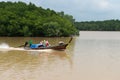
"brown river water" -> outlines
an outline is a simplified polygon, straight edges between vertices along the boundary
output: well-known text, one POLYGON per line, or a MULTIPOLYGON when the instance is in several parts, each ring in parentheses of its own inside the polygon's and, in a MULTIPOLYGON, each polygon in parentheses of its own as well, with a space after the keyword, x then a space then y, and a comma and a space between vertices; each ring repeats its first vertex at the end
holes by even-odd
POLYGON ((69 41, 70 37, 60 37, 62 38, 56 37, 52 38, 36 37, 0 37, 0 80, 119 80, 120 78, 120 32, 105 32, 85 31, 80 31, 80 36, 76 37, 74 37, 72 41, 69 45, 65 51, 49 50, 41 50, 37 51, 33 50, 29 51, 18 47, 19 45, 24 44, 25 41, 32 39, 34 43, 38 43, 42 40, 48 40, 51 45, 59 44, 58 43, 59 41, 63 41, 66 43, 69 41))

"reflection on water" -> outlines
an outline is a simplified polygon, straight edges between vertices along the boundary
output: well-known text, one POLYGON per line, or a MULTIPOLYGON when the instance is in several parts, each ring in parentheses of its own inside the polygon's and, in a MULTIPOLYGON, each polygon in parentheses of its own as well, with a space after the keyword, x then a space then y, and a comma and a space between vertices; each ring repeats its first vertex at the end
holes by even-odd
POLYGON ((70 74, 71 72, 71 68, 72 64, 71 59, 69 55, 62 51, 53 51, 55 50, 51 51, 51 53, 45 52, 32 52, 18 51, 20 52, 16 51, 10 51, 7 53, 0 54, 1 55, 0 58, 1 59, 0 62, 0 78, 3 80, 40 80, 38 79, 48 80, 59 79, 62 73, 64 72, 64 74, 70 74))

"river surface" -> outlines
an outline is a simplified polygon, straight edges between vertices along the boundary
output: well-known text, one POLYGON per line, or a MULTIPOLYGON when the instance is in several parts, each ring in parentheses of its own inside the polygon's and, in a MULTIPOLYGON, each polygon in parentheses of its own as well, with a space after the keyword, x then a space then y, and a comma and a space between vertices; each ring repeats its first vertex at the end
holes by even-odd
POLYGON ((42 40, 48 40, 51 45, 59 44, 58 43, 59 41, 63 41, 66 43, 68 42, 70 38, 68 37, 64 37, 60 38, 56 37, 52 38, 34 37, 0 37, 0 80, 119 80, 120 78, 120 32, 108 32, 84 31, 80 31, 80 36, 74 38, 65 51, 48 50, 34 51, 30 51, 19 48, 18 47, 26 41, 32 39, 34 43, 38 43, 42 40))

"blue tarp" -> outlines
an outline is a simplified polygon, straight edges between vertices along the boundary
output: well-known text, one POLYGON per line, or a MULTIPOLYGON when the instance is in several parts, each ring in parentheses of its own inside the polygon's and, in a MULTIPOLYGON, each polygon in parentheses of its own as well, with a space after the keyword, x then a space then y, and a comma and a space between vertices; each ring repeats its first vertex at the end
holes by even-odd
POLYGON ((43 44, 33 44, 29 47, 32 48, 37 48, 43 44))

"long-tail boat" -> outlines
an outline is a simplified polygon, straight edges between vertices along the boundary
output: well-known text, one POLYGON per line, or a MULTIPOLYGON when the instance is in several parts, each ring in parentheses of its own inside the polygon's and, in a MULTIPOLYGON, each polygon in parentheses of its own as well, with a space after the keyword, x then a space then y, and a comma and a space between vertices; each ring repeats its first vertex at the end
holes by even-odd
MULTIPOLYGON (((61 50, 65 50, 66 48, 72 40, 74 38, 72 37, 71 37, 68 43, 61 42, 57 45, 50 46, 44 47, 46 46, 40 46, 31 48, 30 46, 26 46, 26 42, 24 45, 18 46, 20 47, 24 47, 24 49, 31 50, 39 50, 48 49, 61 50)), ((38 45, 39 44, 34 44, 34 46, 38 45)))

